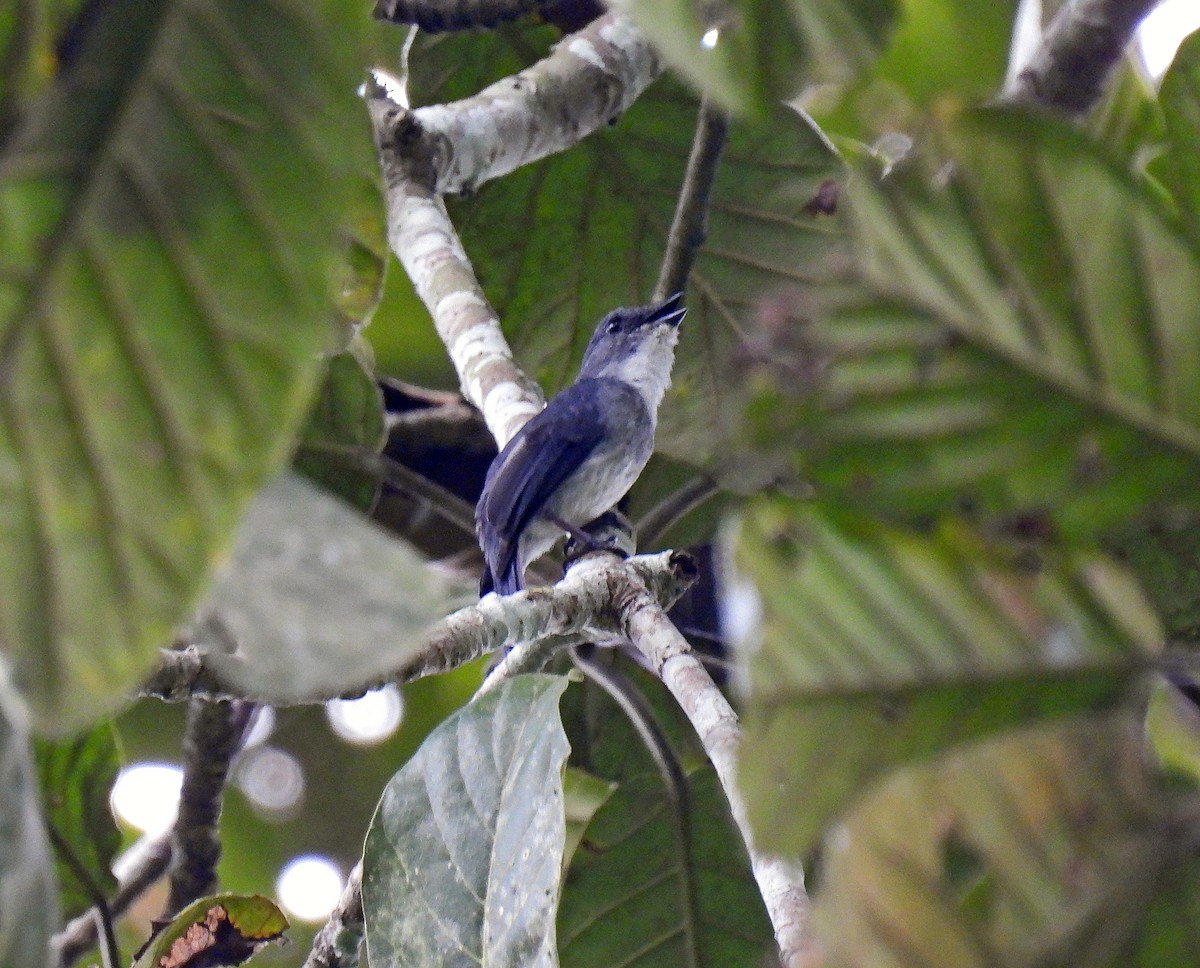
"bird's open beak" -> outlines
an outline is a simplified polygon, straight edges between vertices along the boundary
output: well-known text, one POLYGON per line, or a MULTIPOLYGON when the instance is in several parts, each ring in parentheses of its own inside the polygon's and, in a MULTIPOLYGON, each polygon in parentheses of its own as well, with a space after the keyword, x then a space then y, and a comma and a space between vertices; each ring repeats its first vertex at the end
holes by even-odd
POLYGON ((684 292, 677 292, 669 297, 662 303, 654 307, 647 321, 648 323, 678 326, 686 314, 687 309, 681 305, 684 297, 684 292))

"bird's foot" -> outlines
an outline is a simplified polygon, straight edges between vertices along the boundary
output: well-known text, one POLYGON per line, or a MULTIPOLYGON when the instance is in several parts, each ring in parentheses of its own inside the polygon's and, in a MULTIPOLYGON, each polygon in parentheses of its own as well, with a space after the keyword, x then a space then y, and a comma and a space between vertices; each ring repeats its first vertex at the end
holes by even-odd
POLYGON ((626 516, 615 510, 611 510, 588 523, 581 529, 556 519, 554 523, 568 533, 569 537, 564 548, 564 564, 568 567, 586 554, 600 550, 610 551, 625 559, 636 552, 636 543, 631 522, 626 516))

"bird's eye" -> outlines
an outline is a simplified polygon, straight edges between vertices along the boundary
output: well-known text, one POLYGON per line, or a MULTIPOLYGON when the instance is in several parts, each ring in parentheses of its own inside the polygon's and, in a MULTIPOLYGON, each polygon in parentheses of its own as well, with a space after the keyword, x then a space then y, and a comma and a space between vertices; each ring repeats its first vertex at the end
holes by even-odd
POLYGON ((609 323, 607 327, 607 332, 611 334, 617 334, 621 329, 621 325, 619 321, 614 320, 609 323))

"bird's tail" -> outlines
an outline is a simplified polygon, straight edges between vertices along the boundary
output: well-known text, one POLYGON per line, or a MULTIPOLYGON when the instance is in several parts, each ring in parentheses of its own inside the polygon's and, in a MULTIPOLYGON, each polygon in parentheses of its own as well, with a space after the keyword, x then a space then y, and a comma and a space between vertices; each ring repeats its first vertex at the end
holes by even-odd
POLYGON ((480 582, 480 598, 494 591, 500 595, 507 595, 512 594, 523 589, 523 580, 515 559, 497 579, 493 574, 491 568, 485 565, 480 582))

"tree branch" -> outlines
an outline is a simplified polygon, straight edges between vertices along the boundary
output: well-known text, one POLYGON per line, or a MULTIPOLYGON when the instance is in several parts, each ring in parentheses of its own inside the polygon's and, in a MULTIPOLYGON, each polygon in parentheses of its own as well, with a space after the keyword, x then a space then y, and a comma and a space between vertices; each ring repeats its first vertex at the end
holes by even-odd
POLYGON ((1043 35, 1041 44, 1028 63, 1004 90, 1003 100, 1040 105, 1074 115, 1085 114, 1101 96, 1105 82, 1122 55, 1134 30, 1146 14, 1157 4, 1158 0, 1077 0, 1064 4, 1043 35))
MULTIPOLYGON (((423 676, 441 673, 493 651, 544 638, 563 637, 560 644, 577 641, 580 634, 611 616, 611 588, 629 580, 614 577, 630 572, 667 608, 676 601, 697 577, 693 558, 683 552, 663 552, 621 560, 608 553, 589 554, 580 560, 556 586, 531 588, 512 596, 488 596, 475 605, 457 611, 432 627, 417 657, 382 677, 364 682, 344 694, 356 695, 386 683, 403 683, 423 676)), ((205 665, 202 649, 191 647, 181 650, 163 650, 161 666, 143 687, 140 694, 175 702, 197 696, 209 699, 258 699, 237 692, 232 685, 224 682, 205 665)), ((332 695, 312 698, 313 703, 339 697, 332 695)))
POLYGON ((619 603, 625 633, 657 673, 688 717, 713 765, 730 804, 733 819, 743 837, 750 858, 753 874, 762 894, 785 968, 804 964, 814 951, 808 928, 808 902, 800 866, 781 858, 762 854, 755 848, 747 811, 736 780, 737 754, 742 734, 736 714, 660 605, 644 589, 631 580, 620 594, 619 603))
POLYGON ((411 109, 391 98, 382 82, 369 85, 367 100, 375 127, 387 193, 389 242, 429 311, 458 375, 463 394, 481 410, 490 430, 501 448, 545 404, 539 388, 516 366, 494 309, 489 305, 441 200, 444 193, 472 190, 485 181, 569 147, 619 117, 662 69, 655 51, 626 18, 609 13, 562 40, 547 58, 471 97, 455 103, 411 109))
POLYGON ((183 777, 178 814, 172 829, 174 859, 170 873, 170 892, 164 911, 164 918, 172 918, 191 902, 212 892, 216 884, 216 866, 221 850, 217 829, 230 762, 240 746, 254 708, 250 703, 194 699, 189 704, 183 742, 183 777))
POLYGON ((627 17, 609 12, 575 33, 564 37, 548 56, 515 75, 496 82, 474 96, 448 104, 431 105, 410 110, 393 102, 394 110, 377 120, 377 133, 382 149, 399 149, 405 168, 436 194, 472 192, 484 182, 571 147, 591 133, 614 123, 663 69, 655 49, 627 17))
POLYGON ((684 291, 698 251, 707 236, 708 201, 728 131, 728 117, 706 98, 700 104, 695 132, 683 183, 675 211, 653 300, 660 301, 674 293, 684 291))

